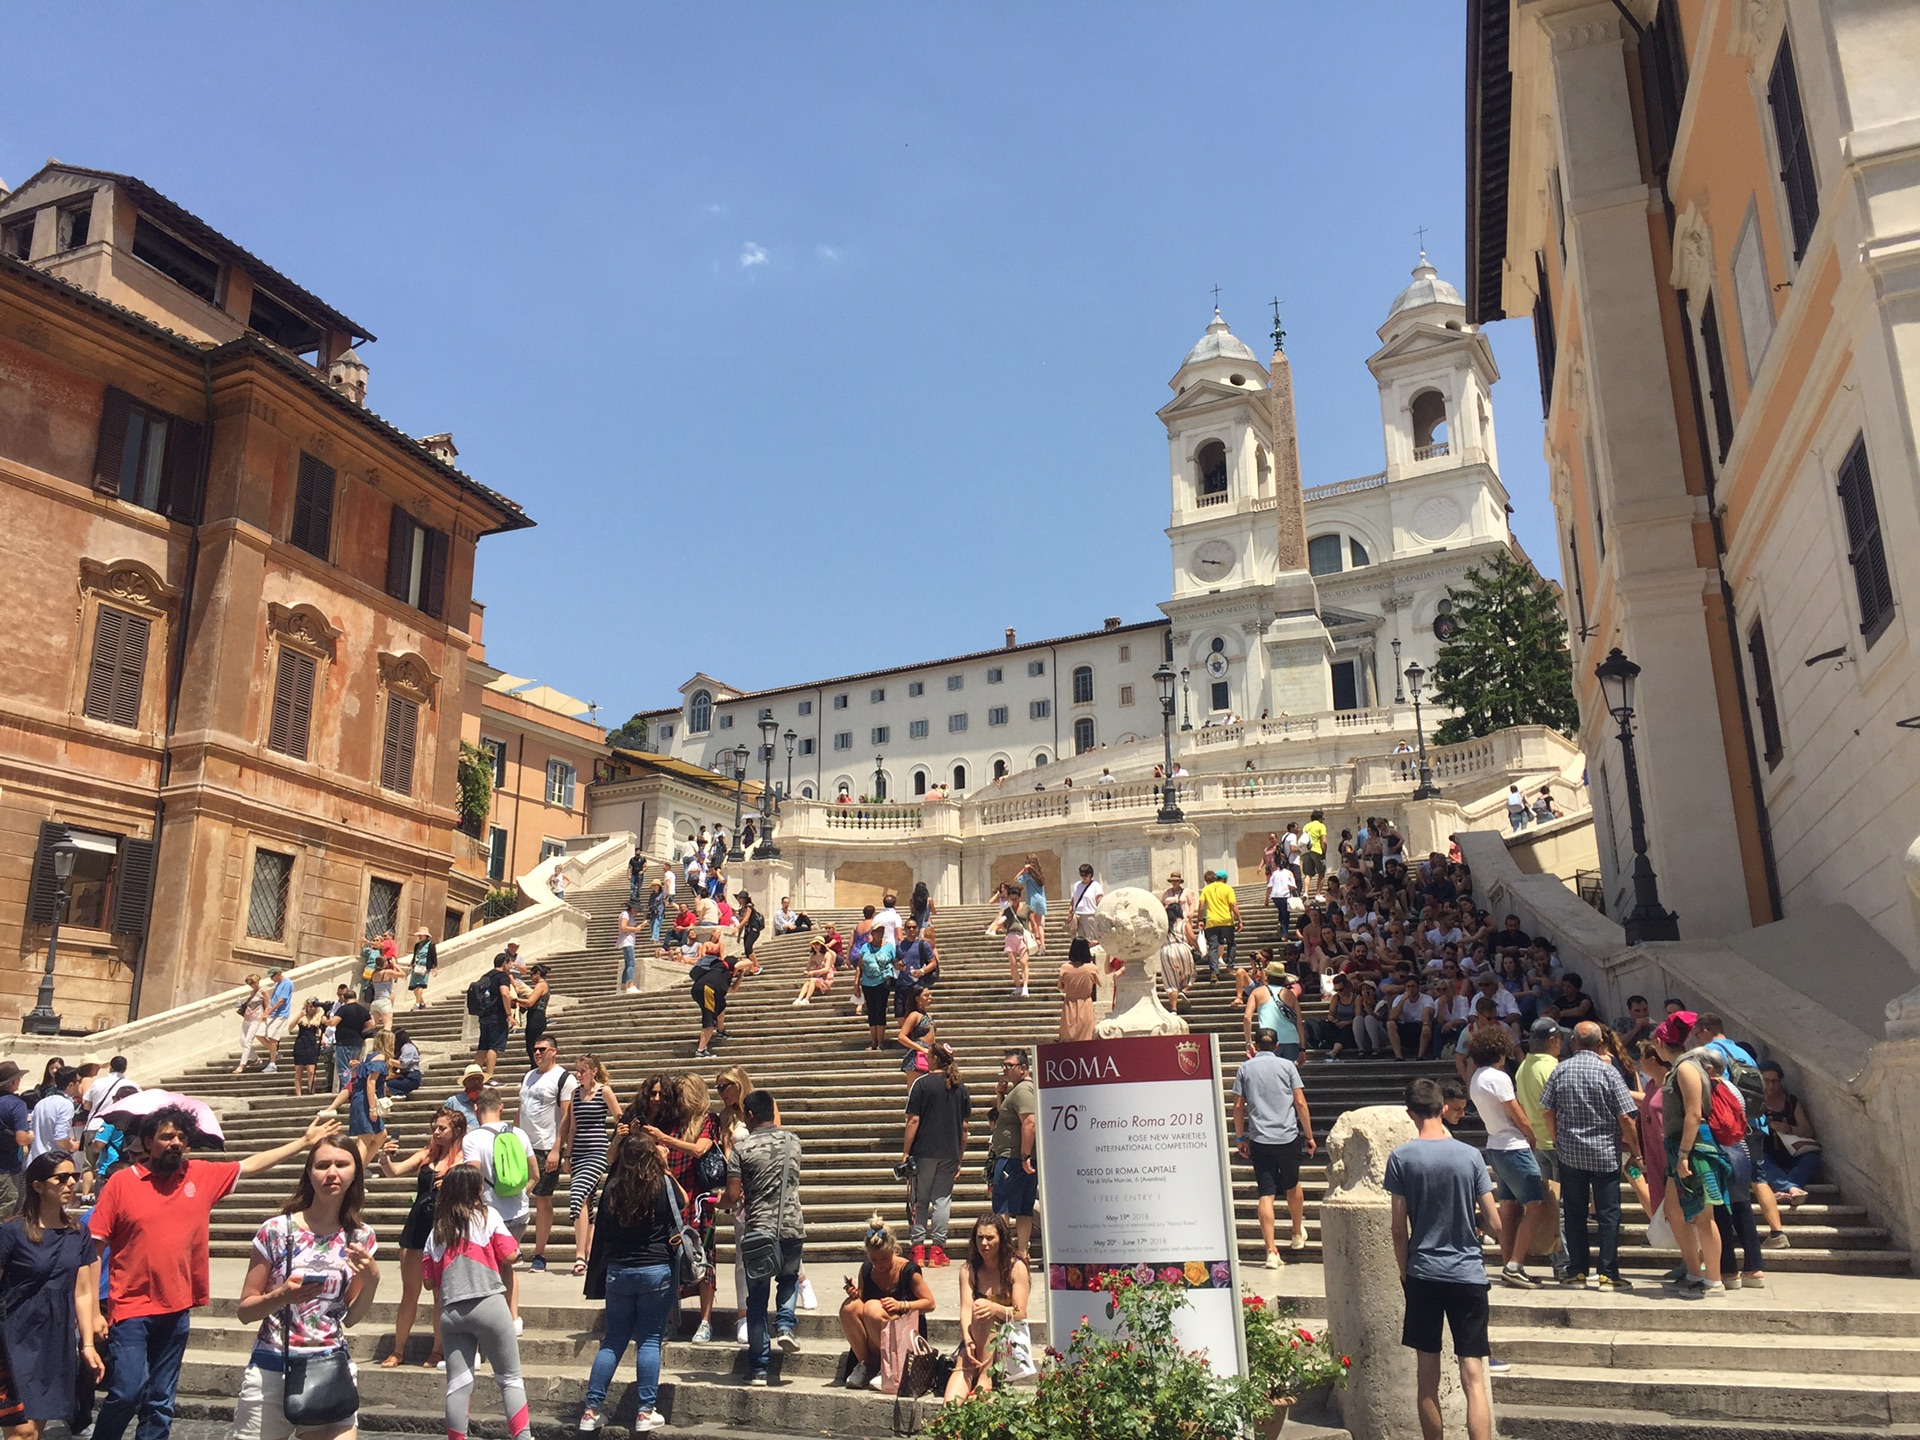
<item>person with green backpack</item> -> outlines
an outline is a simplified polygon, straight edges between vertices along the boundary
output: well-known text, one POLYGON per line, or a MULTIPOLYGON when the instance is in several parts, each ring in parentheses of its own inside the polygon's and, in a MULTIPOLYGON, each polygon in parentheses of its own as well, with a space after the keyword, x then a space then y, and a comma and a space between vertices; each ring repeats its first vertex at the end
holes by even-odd
MULTIPOLYGON (((488 1084, 474 1101, 480 1124, 467 1132, 462 1144, 462 1161, 479 1169, 485 1181, 487 1203, 517 1244, 523 1239, 529 1212, 529 1195, 534 1179, 534 1148, 531 1138, 520 1127, 502 1119, 503 1099, 500 1089, 488 1084)), ((505 1275, 507 1300, 516 1335, 521 1333, 517 1273, 510 1265, 505 1275)))

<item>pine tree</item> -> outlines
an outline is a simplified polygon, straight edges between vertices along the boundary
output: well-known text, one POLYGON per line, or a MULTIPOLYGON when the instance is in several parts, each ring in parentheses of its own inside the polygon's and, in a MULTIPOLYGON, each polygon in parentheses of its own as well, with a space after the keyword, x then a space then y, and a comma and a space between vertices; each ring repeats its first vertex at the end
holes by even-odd
POLYGON ((1578 726, 1578 712, 1571 684, 1571 660, 1566 644, 1566 624, 1552 591, 1530 567, 1503 550, 1487 566, 1468 569, 1465 589, 1448 589, 1455 629, 1436 657, 1433 682, 1434 700, 1462 712, 1438 726, 1433 738, 1444 745, 1478 737, 1515 725, 1543 724, 1570 736, 1578 726))
POLYGON ((620 748, 632 750, 646 750, 649 731, 647 722, 641 714, 637 713, 625 723, 607 735, 606 742, 610 748, 620 748))

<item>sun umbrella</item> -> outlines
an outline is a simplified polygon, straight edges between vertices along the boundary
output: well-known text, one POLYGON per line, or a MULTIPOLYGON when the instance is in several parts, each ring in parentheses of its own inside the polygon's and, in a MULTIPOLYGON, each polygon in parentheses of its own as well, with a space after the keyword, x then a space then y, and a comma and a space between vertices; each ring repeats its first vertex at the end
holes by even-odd
POLYGON ((114 1103, 102 1118, 123 1130, 131 1129, 130 1122, 164 1108, 176 1107, 186 1112, 192 1119, 192 1131, 189 1138, 192 1148, 224 1149, 224 1136, 218 1117, 210 1106, 200 1099, 185 1094, 157 1089, 147 1089, 128 1096, 114 1103))

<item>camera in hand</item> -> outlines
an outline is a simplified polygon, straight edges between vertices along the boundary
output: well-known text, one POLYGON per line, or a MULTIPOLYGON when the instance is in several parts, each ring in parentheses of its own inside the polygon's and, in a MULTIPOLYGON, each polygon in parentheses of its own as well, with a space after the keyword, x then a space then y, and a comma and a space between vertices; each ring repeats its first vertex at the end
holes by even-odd
POLYGON ((904 1181, 912 1176, 916 1168, 916 1163, 913 1158, 909 1158, 891 1168, 894 1178, 904 1181))

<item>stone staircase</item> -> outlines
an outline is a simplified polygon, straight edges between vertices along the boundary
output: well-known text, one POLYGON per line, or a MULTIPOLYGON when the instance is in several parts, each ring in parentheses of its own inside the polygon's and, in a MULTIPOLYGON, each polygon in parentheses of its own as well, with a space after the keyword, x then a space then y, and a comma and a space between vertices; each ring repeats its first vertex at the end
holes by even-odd
MULTIPOLYGON (((734 988, 727 1041, 714 1060, 694 1061, 698 1018, 683 984, 635 997, 618 996, 614 918, 626 896, 626 881, 569 896, 593 916, 585 950, 548 958, 555 995, 550 1028, 567 1059, 589 1049, 607 1063, 624 1098, 652 1073, 738 1064, 778 1097, 784 1122, 804 1142, 808 1257, 823 1308, 802 1314, 803 1351, 787 1360, 773 1391, 746 1390, 735 1345, 669 1344, 664 1405, 676 1430, 705 1425, 879 1436, 915 1422, 914 1408, 832 1387, 839 1275, 857 1266, 866 1218, 876 1210, 903 1227, 904 1193, 893 1177, 906 1084, 897 1050, 870 1056, 849 977, 805 1009, 791 1006, 804 966, 807 935, 762 939, 763 974, 734 988)), ((1622 1264, 1650 1281, 1636 1296, 1494 1289, 1495 1352, 1514 1366, 1494 1382, 1506 1433, 1542 1435, 1603 1411, 1655 1420, 1735 1419, 1791 1428, 1832 1398, 1830 1417, 1879 1415, 1882 1426, 1907 1418, 1894 1398, 1920 1392, 1920 1302, 1867 1318, 1776 1303, 1773 1292, 1737 1295, 1721 1307, 1662 1300, 1649 1278, 1671 1260, 1645 1247, 1640 1224, 1624 1224, 1622 1264), (1667 1371, 1655 1362, 1682 1346, 1697 1346, 1710 1373, 1667 1371), (1780 1368, 1782 1339, 1809 1352, 1780 1368)), ((953 1198, 956 1235, 988 1206, 982 1167, 988 1106, 1001 1047, 1052 1040, 1059 1008, 1049 980, 1066 947, 1057 930, 1036 966, 1032 999, 1010 997, 1000 942, 983 937, 990 908, 958 905, 934 917, 943 966, 934 1011, 939 1036, 954 1046, 977 1099, 972 1148, 953 1198)), ((579 1298, 562 1191, 548 1257, 556 1273, 527 1279, 523 1356, 533 1408, 544 1430, 571 1430, 596 1342, 600 1307, 579 1298)), ((1843 1278, 1905 1275, 1910 1257, 1831 1186, 1815 1186, 1812 1200, 1787 1217, 1793 1248, 1768 1252, 1769 1273, 1844 1288, 1843 1278)), ((230 1155, 263 1148, 296 1132, 317 1104, 291 1095, 292 1071, 231 1077, 231 1052, 167 1083, 223 1104, 230 1155)), ((396 1016, 427 1055, 427 1083, 389 1118, 404 1149, 415 1147, 470 1056, 462 1042, 463 996, 445 989, 425 1014, 396 1016)), ((1452 1073, 1450 1065, 1309 1061, 1304 1074, 1320 1141, 1347 1107, 1395 1102, 1412 1075, 1452 1073)), ((198 1323, 182 1381, 183 1404, 226 1414, 252 1331, 232 1318, 233 1296, 216 1284, 224 1298, 198 1323)), ((1279 1277, 1263 1271, 1250 1171, 1234 1166, 1238 1240, 1250 1280, 1297 1295, 1304 1315, 1324 1314, 1316 1289, 1323 1165, 1305 1166, 1308 1246, 1279 1277)), ((443 1377, 412 1364, 385 1371, 361 1364, 366 1427, 436 1429, 443 1377)), ((214 1214, 213 1255, 235 1261, 292 1185, 291 1166, 250 1181, 214 1214)), ((1241 1026, 1229 979, 1196 987, 1189 1023, 1218 1033, 1229 1077, 1239 1054, 1241 1026)), ((412 1196, 412 1181, 369 1177, 369 1221, 390 1245, 412 1196)), ((362 1362, 384 1354, 398 1288, 397 1264, 388 1263, 380 1301, 354 1338, 362 1362)), ((1257 886, 1242 889, 1242 954, 1278 940, 1277 919, 1257 886)), ((722 1274, 714 1330, 731 1341, 732 1277, 722 1274)), ((935 1316, 933 1343, 958 1343, 951 1315, 935 1316)), ((816 909, 814 919, 851 930, 853 912, 816 909)), ((517 1035, 501 1066, 502 1080, 521 1074, 517 1035)), ((721 1226, 717 1260, 730 1267, 733 1237, 721 1226)), ((483 1383, 476 1425, 488 1434, 490 1397, 483 1383)), ((617 1421, 629 1379, 620 1378, 611 1397, 617 1421)), ((409 1360, 425 1354, 427 1332, 417 1330, 409 1360)), ((1462 1138, 1480 1134, 1470 1113, 1462 1138)))

